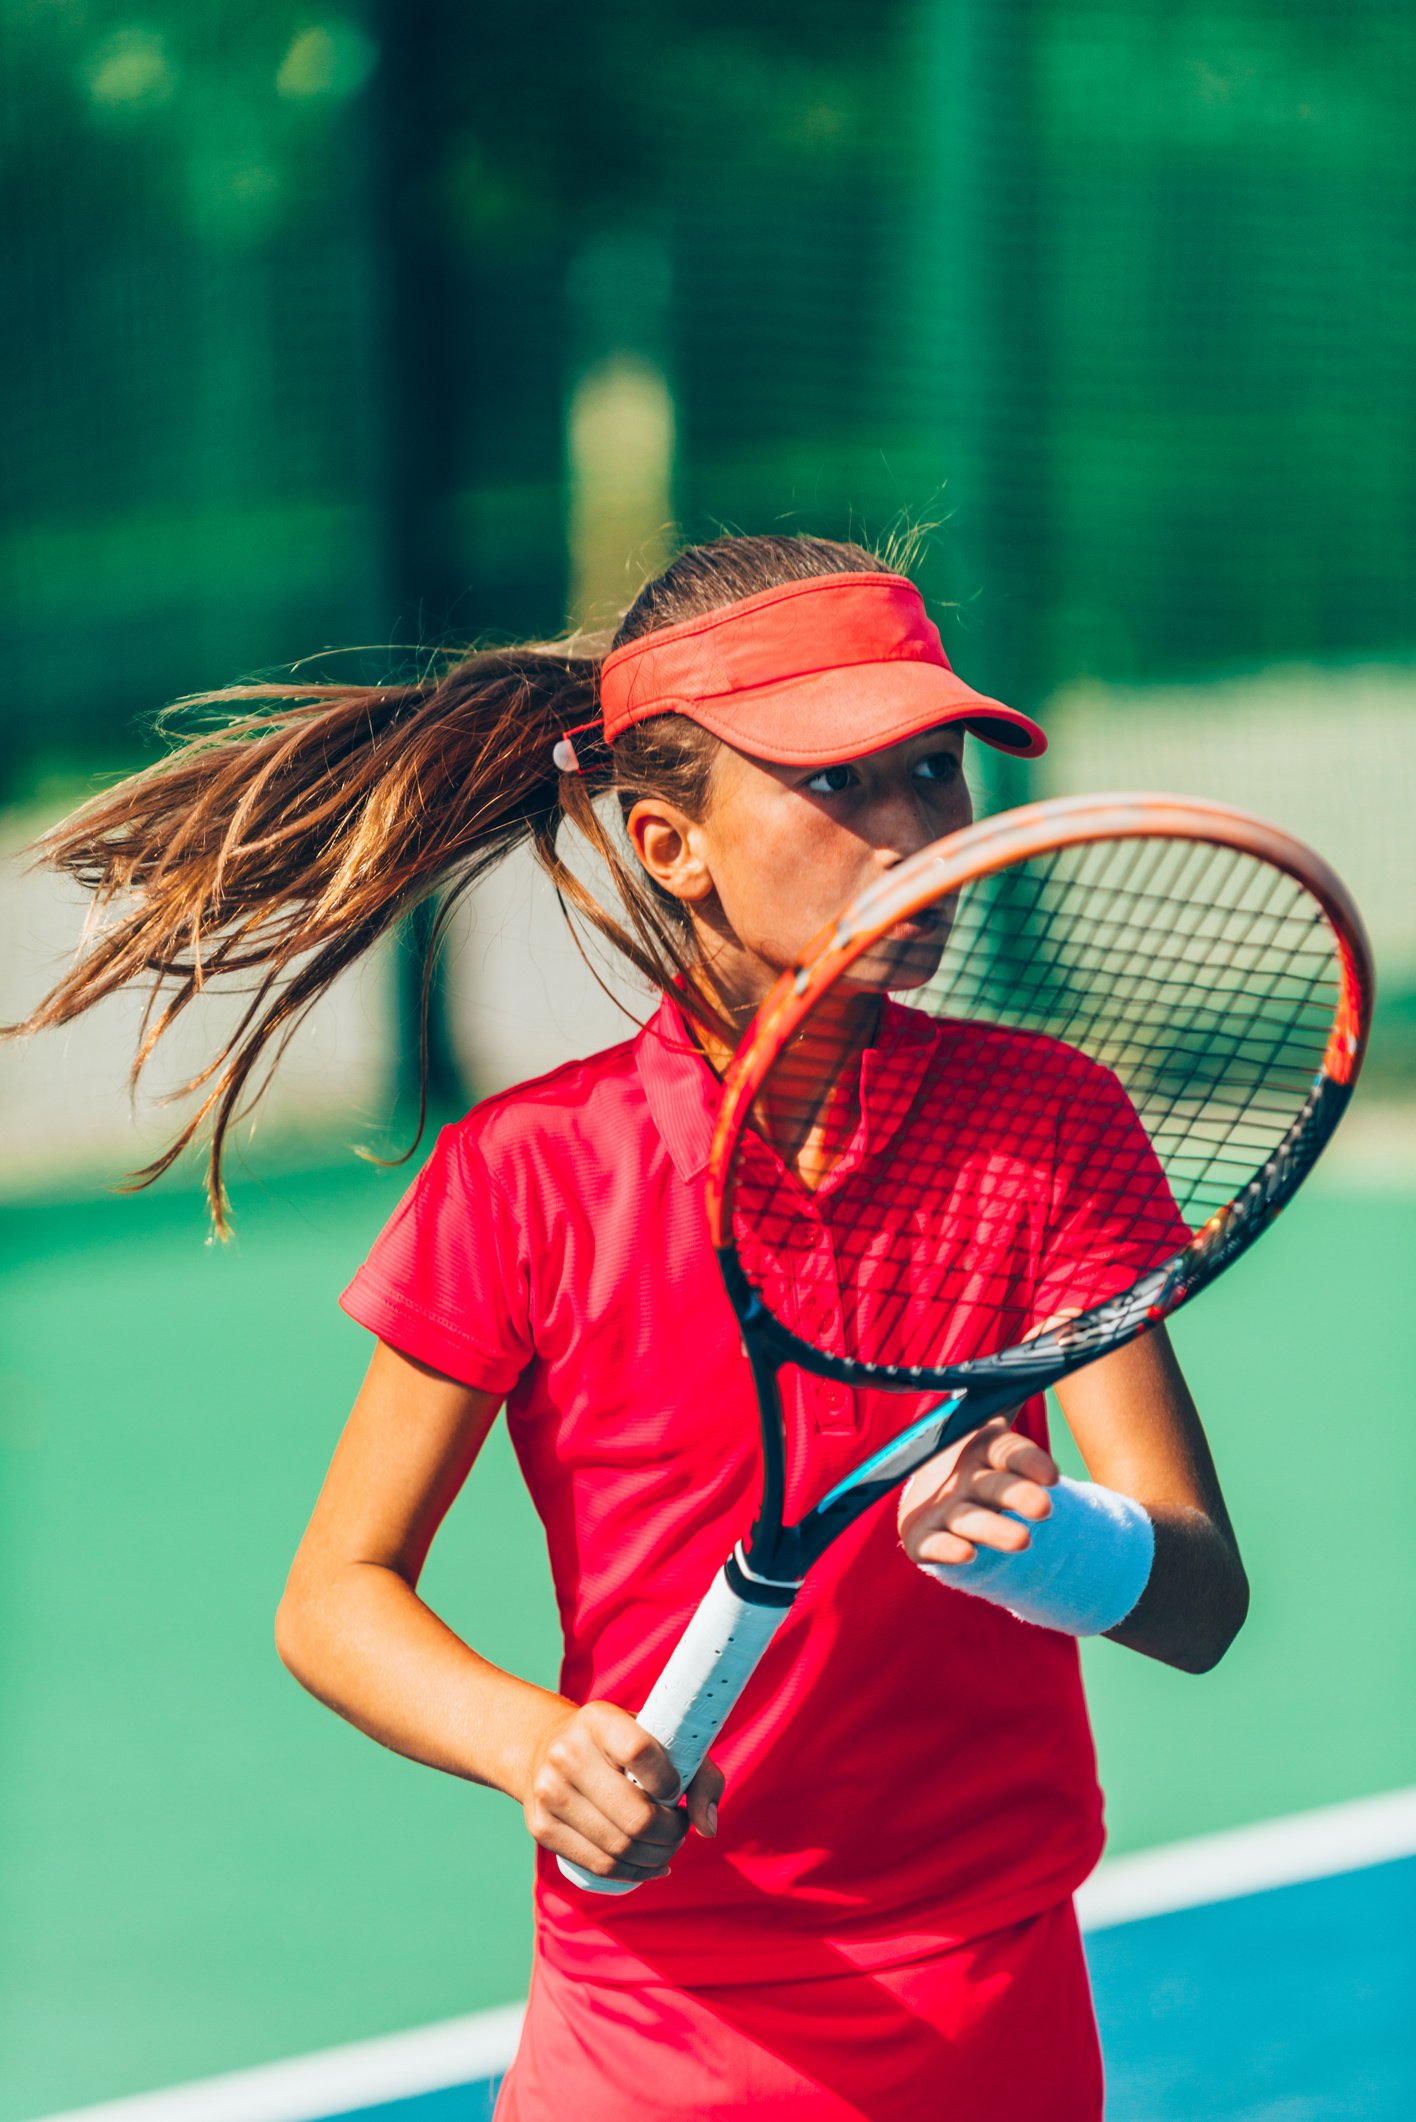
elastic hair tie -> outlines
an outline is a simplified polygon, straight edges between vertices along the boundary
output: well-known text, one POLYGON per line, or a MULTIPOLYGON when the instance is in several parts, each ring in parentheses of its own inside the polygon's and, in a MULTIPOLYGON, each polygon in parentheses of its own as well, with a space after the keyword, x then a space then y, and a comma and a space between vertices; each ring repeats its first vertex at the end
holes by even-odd
POLYGON ((553 747, 552 756, 553 765, 562 773, 583 773, 583 768, 571 739, 586 730, 600 726, 601 718, 597 716, 592 720, 576 726, 562 735, 553 747))

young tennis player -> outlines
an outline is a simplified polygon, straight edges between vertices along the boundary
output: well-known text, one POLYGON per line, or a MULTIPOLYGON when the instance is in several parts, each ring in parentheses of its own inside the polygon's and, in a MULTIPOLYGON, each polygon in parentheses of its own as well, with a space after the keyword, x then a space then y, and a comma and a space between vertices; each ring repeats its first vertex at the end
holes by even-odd
MULTIPOLYGON (((1244 1618, 1246 1584, 1200 1423, 1161 1329, 1073 1375, 1057 1393, 1091 1479, 1060 1480, 1037 1399, 935 1458, 819 1563, 685 1797, 663 1750, 632 1715, 753 1508, 759 1451, 754 1393, 703 1223, 702 1180, 721 1078, 742 1029, 783 968, 871 879, 970 819, 965 743, 1040 753, 1042 731, 953 674, 915 586, 886 557, 806 536, 738 537, 684 550, 634 601, 606 653, 585 638, 474 652, 407 688, 235 688, 236 718, 99 798, 48 837, 48 856, 116 905, 117 918, 30 1022, 60 1023, 125 981, 157 973, 177 982, 157 1034, 209 978, 240 967, 263 982, 199 1112, 150 1176, 212 1115, 211 1205, 222 1223, 221 1145, 254 1066, 312 998, 422 896, 456 891, 527 839, 563 894, 662 994, 636 1036, 481 1103, 448 1128, 340 1300, 378 1341, 278 1607, 279 1654, 305 1687, 387 1747, 512 1797, 537 1845, 536 1946, 526 2027, 497 2108, 499 2122, 656 2122, 685 2117, 1075 2122, 1101 2114, 1101 2063, 1072 1897, 1101 1851, 1101 1810, 1076 1640, 1096 1632, 1190 1672, 1213 1665, 1244 1618), (555 1692, 496 1668, 427 1608, 416 1587, 431 1544, 502 1410, 546 1534, 566 1649, 555 1692), (562 827, 576 828, 607 867, 621 904, 601 907, 561 857, 562 827), (561 1874, 558 1856, 636 1892, 592 1895, 561 1874)), ((813 1487, 870 1449, 877 1398, 802 1374, 789 1404, 793 1451, 813 1487)), ((1068 1282, 1104 1238, 1074 1232, 1026 1273, 978 1232, 962 1234, 1037 1330, 1069 1312, 1068 1282)), ((913 1012, 882 995, 853 1095, 868 1143, 873 1083, 908 1061, 913 1012)), ((783 1140, 773 1150, 810 1187, 812 1146, 783 1140)), ((818 1266, 836 1274, 843 1258, 822 1216, 818 1266)))

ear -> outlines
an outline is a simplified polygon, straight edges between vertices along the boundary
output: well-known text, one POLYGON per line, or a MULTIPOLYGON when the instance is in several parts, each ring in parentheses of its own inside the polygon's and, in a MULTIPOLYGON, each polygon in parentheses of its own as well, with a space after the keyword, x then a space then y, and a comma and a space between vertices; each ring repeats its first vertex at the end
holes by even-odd
POLYGON ((715 886, 702 850, 700 827, 683 811, 666 801, 648 797, 635 802, 626 820, 626 830, 637 856, 648 875, 669 894, 687 903, 699 903, 711 896, 715 886))

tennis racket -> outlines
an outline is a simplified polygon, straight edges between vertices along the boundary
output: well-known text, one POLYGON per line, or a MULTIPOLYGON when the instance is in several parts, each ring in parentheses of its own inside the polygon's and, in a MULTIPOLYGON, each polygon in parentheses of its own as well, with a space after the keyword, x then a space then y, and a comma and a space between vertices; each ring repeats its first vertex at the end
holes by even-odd
MULTIPOLYGON (((705 1186, 710 1233, 751 1367, 761 1415, 762 1497, 754 1522, 714 1578, 637 1719, 665 1748, 686 1787, 786 1616, 810 1568, 841 1532, 946 1445, 1148 1330, 1228 1268, 1300 1186, 1345 1109, 1363 1057, 1374 993, 1371 953, 1349 893, 1319 856, 1275 826, 1225 806, 1145 793, 1061 799, 1023 807, 960 830, 901 862, 822 932, 761 1005, 726 1074, 705 1186), (792 1518, 791 1426, 784 1420, 782 1372, 788 1365, 863 1395, 890 1438, 792 1518), (834 1217, 834 1264, 814 1240, 821 1216, 834 1217), (901 1396, 881 1423, 876 1392, 901 1396)), ((562 1872, 593 1892, 625 1893, 637 1882, 608 1880, 560 1858, 562 1872)))

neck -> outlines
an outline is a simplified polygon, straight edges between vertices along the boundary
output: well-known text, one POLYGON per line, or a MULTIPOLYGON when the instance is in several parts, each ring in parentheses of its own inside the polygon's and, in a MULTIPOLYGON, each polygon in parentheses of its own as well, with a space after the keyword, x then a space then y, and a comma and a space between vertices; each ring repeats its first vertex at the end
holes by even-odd
MULTIPOLYGON (((753 1107, 757 1127, 804 1184, 813 1189, 839 1159, 859 1122, 858 1057, 876 1034, 883 998, 879 993, 833 990, 821 999, 782 1048, 753 1107)), ((721 1033, 690 1016, 687 1020, 695 1040, 719 1079, 725 1075, 765 994, 738 1000, 724 994, 701 974, 694 983, 722 1026, 721 1033)))

